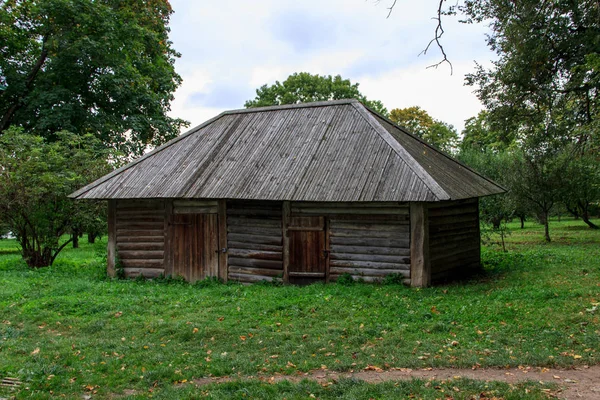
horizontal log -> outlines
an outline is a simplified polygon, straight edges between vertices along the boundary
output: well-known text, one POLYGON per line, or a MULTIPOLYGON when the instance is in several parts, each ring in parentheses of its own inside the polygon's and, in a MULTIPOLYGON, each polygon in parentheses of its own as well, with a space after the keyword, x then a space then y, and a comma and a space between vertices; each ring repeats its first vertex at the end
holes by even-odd
POLYGON ((164 202, 157 200, 117 200, 116 205, 117 210, 131 210, 133 211, 141 209, 164 209, 164 202))
POLYGON ((217 214, 218 212, 218 207, 214 206, 215 207, 178 207, 173 209, 173 213, 177 215, 184 214, 217 214))
POLYGON ((129 236, 127 237, 136 236, 159 236, 164 235, 164 229, 141 229, 137 230, 131 229, 117 229, 117 239, 122 236, 129 236))
POLYGON ((324 227, 322 226, 316 226, 311 227, 307 226, 290 226, 286 229, 289 231, 309 232, 311 231, 314 232, 320 232, 324 231, 324 227))
POLYGON ((463 199, 465 200, 446 201, 430 203, 428 203, 428 208, 431 209, 443 208, 454 207, 458 207, 471 204, 475 204, 476 205, 478 201, 477 199, 463 199))
POLYGON ((255 234, 269 236, 282 236, 282 231, 281 227, 277 227, 275 226, 271 227, 259 226, 252 226, 248 225, 244 226, 238 225, 228 224, 227 229, 228 233, 251 234, 255 234))
POLYGON ((330 274, 341 274, 348 273, 352 275, 361 276, 373 276, 382 277, 393 274, 397 274, 401 275, 406 278, 410 278, 410 270, 383 269, 356 268, 330 267, 330 274))
POLYGON ((340 214, 338 215, 333 215, 329 216, 330 220, 334 222, 343 222, 366 223, 371 223, 394 224, 403 224, 408 223, 409 219, 409 215, 407 214, 380 215, 378 214, 374 215, 340 214))
POLYGON ((304 278, 325 278, 325 273, 323 272, 311 272, 293 271, 289 271, 289 277, 304 278))
POLYGON ((122 260, 129 259, 151 259, 162 260, 164 257, 164 250, 125 250, 117 252, 119 256, 122 260))
POLYGON ((406 256, 410 256, 410 250, 408 247, 404 248, 381 247, 361 246, 350 246, 338 245, 331 243, 330 248, 331 253, 344 253, 367 254, 396 255, 406 256))
POLYGON ((366 236, 374 238, 400 238, 404 237, 408 238, 409 234, 408 224, 405 228, 401 228, 396 231, 368 231, 347 229, 335 228, 333 226, 330 230, 330 237, 364 237, 366 236))
POLYGON ((278 245, 282 245, 282 239, 283 241, 282 235, 278 236, 270 236, 258 235, 246 234, 228 233, 227 237, 228 241, 241 242, 252 243, 267 244, 278 245))
POLYGON ((336 260, 335 260, 330 260, 330 267, 345 267, 354 268, 377 269, 404 270, 410 270, 410 264, 394 263, 375 262, 363 261, 336 260))
POLYGON ((348 221, 341 222, 332 220, 330 224, 332 230, 340 229, 353 230, 359 230, 371 232, 372 231, 381 232, 385 231, 398 232, 407 232, 407 226, 403 224, 392 223, 388 224, 384 224, 380 222, 374 223, 359 223, 348 221))
POLYGON ((467 267, 465 266, 472 266, 481 264, 478 257, 470 257, 472 258, 467 258, 456 261, 450 263, 448 262, 432 262, 432 273, 438 273, 446 271, 461 271, 467 267))
POLYGON ((137 259, 121 259, 121 263, 124 268, 163 268, 163 260, 159 260, 137 259))
POLYGON ((430 226, 429 230, 431 235, 432 232, 434 234, 450 232, 469 232, 478 231, 478 225, 475 221, 471 223, 453 224, 449 224, 434 226, 430 226))
POLYGON ((445 208, 429 209, 429 214, 430 218, 437 218, 445 216, 461 215, 465 214, 474 215, 478 215, 478 209, 476 205, 469 205, 458 208, 455 207, 445 208))
POLYGON ((160 236, 126 236, 122 235, 117 237, 117 244, 120 243, 138 243, 147 242, 164 243, 164 236, 162 231, 160 236))
POLYGON ((236 257, 228 257, 228 262, 229 266, 244 267, 250 267, 270 269, 283 270, 283 262, 274 260, 264 260, 252 259, 236 257))
POLYGON ((477 254, 479 257, 480 250, 479 246, 460 246, 444 251, 437 251, 431 254, 431 261, 445 260, 449 260, 453 257, 463 254, 477 254))
POLYGON ((136 220, 128 220, 126 221, 117 219, 117 229, 128 229, 132 230, 149 229, 153 229, 160 230, 164 229, 164 221, 145 221, 147 222, 136 220))
POLYGON ((188 207, 218 207, 218 201, 216 200, 189 200, 182 199, 178 200, 174 200, 173 202, 173 206, 174 208, 183 207, 183 208, 188 207))
POLYGON ((281 229, 282 225, 281 218, 275 218, 271 219, 263 218, 249 218, 228 216, 227 221, 228 225, 235 226, 240 226, 263 227, 277 228, 281 229))
POLYGON ((261 250, 277 252, 283 252, 283 245, 271 245, 252 243, 233 241, 228 240, 227 245, 229 249, 240 249, 257 250, 261 250))
POLYGON ((265 276, 274 277, 281 276, 283 272, 280 270, 268 269, 248 267, 229 266, 229 274, 248 275, 265 276))
POLYGON ((398 208, 405 207, 408 211, 408 203, 382 202, 291 202, 291 207, 304 208, 349 208, 398 208))
POLYGON ((127 214, 123 215, 118 215, 116 219, 120 222, 130 221, 139 222, 164 222, 165 217, 162 213, 160 214, 154 214, 132 215, 127 214))
POLYGON ((479 249, 480 245, 478 240, 466 239, 465 240, 448 242, 440 244, 436 244, 434 245, 430 244, 431 254, 441 254, 450 252, 454 251, 458 249, 471 248, 479 249))
POLYGON ((234 257, 248 258, 260 260, 271 260, 282 261, 282 252, 275 252, 255 250, 238 249, 234 249, 230 248, 228 250, 228 254, 229 258, 234 257))
POLYGON ((430 216, 429 220, 430 226, 437 226, 447 224, 462 224, 470 222, 477 224, 479 220, 478 218, 478 214, 461 214, 457 215, 438 217, 432 217, 430 216))
POLYGON ((264 281, 273 281, 274 277, 270 276, 256 275, 241 274, 237 273, 231 273, 231 271, 228 275, 228 279, 230 280, 242 282, 254 283, 264 281))
MULTIPOLYGON (((360 280, 369 283, 378 283, 383 281, 385 277, 362 276, 359 275, 355 275, 351 277, 356 280, 360 280)), ((332 274, 330 276, 330 281, 337 281, 340 275, 336 275, 332 274)), ((405 285, 410 286, 410 278, 406 278, 401 282, 405 285)))
POLYGON ((126 277, 130 278, 134 278, 140 275, 144 276, 146 278, 156 278, 162 275, 164 276, 165 270, 162 268, 124 268, 124 273, 126 277))
POLYGON ((456 243, 470 242, 475 243, 479 243, 480 238, 476 231, 464 233, 442 234, 438 234, 434 236, 430 236, 430 246, 442 247, 447 244, 456 243))
POLYGON ((410 246, 410 242, 408 238, 404 237, 394 238, 375 238, 366 236, 364 237, 348 237, 330 236, 330 244, 351 246, 353 245, 373 247, 392 247, 407 248, 410 246))
POLYGON ((354 215, 408 215, 408 209, 404 208, 317 208, 300 208, 291 206, 291 215, 315 215, 319 216, 324 215, 335 215, 339 214, 354 215))
POLYGON ((158 251, 159 250, 164 250, 164 242, 127 242, 125 243, 118 243, 116 248, 120 251, 135 250, 147 251, 150 250, 150 251, 154 250, 158 251))
POLYGON ((263 208, 236 209, 231 209, 227 208, 227 215, 238 216, 262 216, 281 217, 281 209, 263 208))
POLYGON ((383 262, 396 263, 406 264, 410 263, 410 258, 408 257, 396 255, 365 254, 347 253, 343 253, 332 252, 330 255, 330 259, 335 260, 363 261, 383 262))

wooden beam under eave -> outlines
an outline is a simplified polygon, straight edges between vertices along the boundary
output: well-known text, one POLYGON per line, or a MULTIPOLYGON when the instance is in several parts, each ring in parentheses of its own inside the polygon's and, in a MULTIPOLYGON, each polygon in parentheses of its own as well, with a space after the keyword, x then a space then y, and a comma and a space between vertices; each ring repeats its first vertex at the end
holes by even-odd
POLYGON ((228 259, 227 230, 227 219, 226 200, 218 200, 218 213, 219 235, 219 269, 218 276, 221 281, 227 282, 228 278, 228 259))
POLYGON ((107 256, 107 275, 110 277, 116 277, 116 235, 116 200, 108 200, 108 233, 107 256))
POLYGON ((289 248, 289 235, 288 230, 291 212, 291 205, 289 201, 284 201, 282 207, 282 227, 283 245, 282 249, 283 253, 283 281, 287 284, 289 281, 289 265, 290 261, 289 248))
POLYGON ((429 248, 429 225, 427 203, 422 203, 410 202, 410 241, 411 287, 428 287, 431 282, 431 270, 429 248))

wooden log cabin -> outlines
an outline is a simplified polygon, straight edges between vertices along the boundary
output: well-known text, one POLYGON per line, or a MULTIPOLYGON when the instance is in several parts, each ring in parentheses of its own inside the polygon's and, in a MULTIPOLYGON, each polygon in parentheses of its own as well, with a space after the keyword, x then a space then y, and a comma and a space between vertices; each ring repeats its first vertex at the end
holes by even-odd
POLYGON ((334 281, 343 274, 367 281, 377 281, 391 274, 402 277, 407 285, 423 287, 442 279, 456 277, 480 266, 480 243, 478 197, 505 192, 503 188, 461 164, 355 100, 334 101, 227 111, 72 194, 72 199, 108 199, 109 215, 108 274, 115 274, 115 265, 120 265, 128 277, 181 276, 190 281, 211 277, 248 283, 276 279, 299 284, 321 281, 334 281))

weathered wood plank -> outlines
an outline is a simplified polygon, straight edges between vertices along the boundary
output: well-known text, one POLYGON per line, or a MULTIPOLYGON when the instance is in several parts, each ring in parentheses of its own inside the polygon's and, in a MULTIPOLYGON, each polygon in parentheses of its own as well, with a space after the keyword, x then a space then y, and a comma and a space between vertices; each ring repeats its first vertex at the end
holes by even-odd
POLYGON ((156 278, 162 275, 163 277, 165 274, 165 270, 162 268, 124 268, 124 273, 126 277, 130 278, 134 278, 140 275, 144 276, 146 278, 156 278))
POLYGON ((232 241, 241 242, 262 244, 281 245, 282 243, 282 236, 270 236, 258 235, 244 234, 228 233, 228 240, 232 241))
POLYGON ((219 200, 218 205, 218 209, 219 213, 218 218, 219 228, 219 247, 220 251, 219 258, 219 269, 218 276, 222 281, 226 282, 228 278, 228 248, 227 225, 227 208, 225 200, 219 200))
POLYGON ((256 275, 241 274, 229 272, 229 279, 232 280, 242 282, 255 283, 263 281, 273 281, 274 277, 270 276, 256 275))
POLYGON ((254 218, 234 217, 229 215, 229 212, 227 218, 228 226, 243 226, 264 227, 268 227, 277 228, 281 229, 281 218, 275 217, 271 219, 265 218, 254 218))
POLYGON ((108 233, 107 256, 107 276, 114 277, 116 273, 115 267, 117 254, 117 249, 116 244, 117 244, 116 221, 116 206, 117 201, 113 200, 108 200, 108 233))
POLYGON ((158 259, 163 260, 164 256, 164 251, 160 250, 126 250, 122 251, 119 251, 119 256, 121 260, 132 259, 158 259))
POLYGON ((173 201, 173 207, 175 208, 198 207, 218 207, 218 200, 194 200, 178 199, 173 201))
POLYGON ((186 207, 178 206, 180 207, 175 207, 173 211, 175 215, 182 214, 217 214, 218 212, 218 207, 216 206, 204 207, 198 207, 194 206, 186 207))
POLYGON ((134 220, 124 221, 118 218, 117 223, 117 230, 143 230, 147 229, 152 230, 157 230, 164 229, 164 220, 156 221, 144 221, 134 220))
POLYGON ((280 217, 282 212, 272 208, 236 208, 234 209, 228 209, 228 215, 237 216, 235 217, 244 216, 263 216, 280 217))
POLYGON ((163 228, 156 228, 154 229, 145 229, 141 230, 129 229, 117 229, 117 236, 119 240, 124 236, 130 237, 151 236, 163 236, 164 232, 163 228))
POLYGON ((281 235, 282 231, 280 226, 275 226, 269 227, 248 225, 244 226, 238 225, 230 225, 227 227, 228 233, 250 234, 255 235, 273 236, 277 236, 281 235))
POLYGON ((409 279, 410 275, 410 271, 407 269, 381 269, 359 268, 337 267, 331 266, 331 274, 340 275, 346 273, 353 275, 362 276, 371 276, 384 277, 391 274, 398 274, 409 279))
MULTIPOLYGON (((369 283, 377 283, 383 281, 385 277, 363 276, 357 275, 353 275, 354 279, 363 281, 369 283)), ((402 281, 404 285, 410 285, 410 278, 406 278, 402 281)), ((332 274, 331 280, 336 282, 340 275, 336 275, 332 274)))
POLYGON ((165 270, 165 275, 173 275, 173 251, 174 247, 173 240, 173 200, 165 200, 164 221, 163 229, 164 235, 164 253, 163 266, 165 270))
POLYGON ((118 236, 118 243, 126 243, 145 242, 149 242, 164 243, 165 239, 165 237, 161 235, 162 236, 118 236))
POLYGON ((339 253, 335 252, 330 255, 331 260, 338 260, 361 261, 386 262, 391 263, 397 263, 406 264, 410 263, 410 257, 395 255, 368 254, 344 253, 339 253))
POLYGON ((338 253, 345 253, 366 254, 370 255, 375 254, 387 255, 391 255, 410 256, 410 248, 398 248, 382 247, 360 246, 349 246, 337 245, 331 242, 330 248, 331 254, 338 253))
POLYGON ((368 269, 382 269, 405 270, 410 270, 410 264, 396 263, 380 262, 362 261, 340 260, 334 260, 333 258, 330 262, 330 268, 337 267, 363 268, 368 269))
POLYGON ((474 214, 461 214, 457 215, 445 216, 433 218, 430 217, 430 227, 438 226, 448 224, 466 225, 465 223, 469 224, 470 223, 477 223, 478 219, 478 215, 473 213, 474 214))
POLYGON ((477 209, 476 205, 466 205, 468 206, 459 207, 437 208, 429 208, 430 216, 431 219, 437 218, 445 216, 449 216, 467 214, 477 214, 477 209))
POLYGON ((253 249, 249 250, 243 249, 229 249, 229 257, 238 257, 255 259, 260 260, 274 260, 281 261, 283 260, 283 256, 281 252, 275 252, 255 250, 253 249))
POLYGON ((373 238, 400 238, 404 237, 408 238, 409 234, 408 226, 401 228, 397 231, 369 231, 357 230, 334 228, 336 229, 330 229, 330 235, 333 237, 363 237, 367 236, 373 238))
POLYGON ((272 269, 283 270, 283 261, 253 259, 234 257, 229 257, 229 267, 231 268, 235 266, 238 267, 256 267, 261 268, 272 269))
POLYGON ((124 268, 163 268, 163 259, 158 260, 138 259, 122 259, 121 262, 124 268))
POLYGON ((130 210, 135 211, 146 208, 149 209, 162 209, 164 206, 164 202, 160 200, 118 200, 117 209, 120 210, 130 210))
POLYGON ((238 249, 259 250, 270 251, 274 252, 278 252, 282 253, 283 245, 269 245, 253 243, 240 242, 236 242, 229 240, 228 243, 229 249, 238 249))
POLYGON ((291 208, 315 208, 319 209, 325 206, 329 208, 395 208, 405 208, 408 215, 408 203, 382 202, 330 202, 326 203, 320 202, 291 202, 291 208))
POLYGON ((117 244, 117 249, 120 251, 136 250, 141 251, 164 251, 165 247, 164 243, 160 242, 121 242, 117 244))
POLYGON ((282 275, 282 271, 275 269, 266 269, 262 268, 248 267, 230 266, 229 270, 229 274, 244 275, 251 275, 264 276, 277 277, 282 275))
POLYGON ((402 237, 398 237, 397 239, 389 238, 375 238, 366 236, 364 237, 345 237, 335 236, 331 238, 331 243, 336 245, 351 246, 385 247, 409 248, 410 242, 408 238, 402 237))
POLYGON ((304 208, 292 207, 291 210, 292 215, 322 216, 327 215, 336 215, 340 214, 353 215, 406 215, 408 211, 404 208, 382 208, 384 209, 376 208, 328 208, 324 207, 319 209, 315 208, 304 208))
POLYGON ((411 260, 410 269, 411 286, 416 287, 426 287, 430 285, 431 279, 431 268, 429 250, 429 232, 428 211, 425 203, 417 203, 415 202, 410 204, 411 230, 410 250, 411 254, 410 256, 411 260))
POLYGON ((397 232, 406 232, 406 228, 399 224, 393 223, 388 224, 384 224, 379 222, 375 223, 358 223, 347 221, 341 222, 333 220, 331 222, 331 227, 332 231, 341 229, 350 230, 356 230, 382 232, 386 231, 397 232))
POLYGON ((445 262, 447 263, 462 260, 463 256, 467 258, 471 255, 478 257, 480 251, 479 246, 473 245, 468 247, 458 247, 444 251, 438 253, 432 256, 432 262, 445 262))
POLYGON ((325 272, 312 272, 294 271, 290 271, 289 274, 290 277, 309 278, 326 278, 326 276, 325 272))

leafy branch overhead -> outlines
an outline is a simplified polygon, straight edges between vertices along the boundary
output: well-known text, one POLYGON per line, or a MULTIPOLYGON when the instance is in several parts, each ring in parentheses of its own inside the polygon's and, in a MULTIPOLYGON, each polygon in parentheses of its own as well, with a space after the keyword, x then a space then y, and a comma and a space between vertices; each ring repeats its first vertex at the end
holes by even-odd
POLYGON ((175 89, 181 84, 181 77, 174 71, 174 62, 179 57, 168 37, 168 23, 172 10, 168 1, 162 0, 126 2, 110 0, 106 1, 80 0, 13 0, 0 3, 0 84, 4 90, 0 90, 0 135, 11 126, 21 127, 37 135, 51 139, 61 130, 93 134, 108 146, 116 148, 126 154, 139 155, 149 146, 156 146, 177 135, 186 121, 167 116, 175 89))

